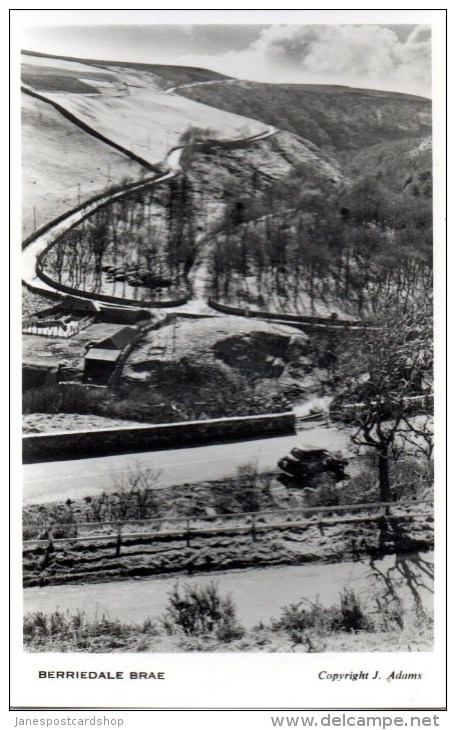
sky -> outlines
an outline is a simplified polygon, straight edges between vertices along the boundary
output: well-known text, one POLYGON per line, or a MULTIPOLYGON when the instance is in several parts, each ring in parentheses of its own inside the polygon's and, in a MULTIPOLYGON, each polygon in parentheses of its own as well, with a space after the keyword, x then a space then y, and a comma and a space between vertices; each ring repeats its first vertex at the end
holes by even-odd
POLYGON ((375 24, 291 25, 188 25, 57 25, 26 27, 22 29, 22 47, 28 50, 93 59, 201 66, 235 77, 260 82, 337 84, 395 91, 431 96, 431 29, 425 25, 383 25, 375 24))

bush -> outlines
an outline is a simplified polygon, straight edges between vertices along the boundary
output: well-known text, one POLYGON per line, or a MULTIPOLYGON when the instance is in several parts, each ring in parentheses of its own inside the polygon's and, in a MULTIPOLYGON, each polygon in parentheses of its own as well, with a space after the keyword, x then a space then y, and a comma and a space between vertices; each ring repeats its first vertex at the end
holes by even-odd
POLYGON ((240 638, 245 634, 244 630, 237 620, 235 606, 230 596, 220 597, 217 583, 211 582, 207 585, 202 587, 185 585, 182 594, 177 583, 169 595, 169 604, 162 618, 162 625, 170 635, 180 630, 188 637, 212 636, 221 641, 227 642, 240 638))
POLYGON ((345 588, 340 595, 340 609, 337 615, 333 629, 341 631, 351 632, 362 631, 369 631, 373 630, 373 626, 372 622, 365 612, 359 598, 353 590, 345 588))
POLYGON ((340 604, 329 607, 323 607, 318 598, 314 603, 307 600, 285 606, 279 619, 272 621, 272 628, 276 631, 284 631, 294 644, 300 644, 307 643, 309 651, 316 651, 315 644, 316 640, 336 632, 345 632, 374 631, 374 624, 363 608, 359 598, 352 589, 344 589, 340 595, 340 604))
POLYGON ((414 500, 433 499, 434 469, 433 460, 420 459, 411 457, 404 457, 391 464, 390 475, 392 485, 392 489, 395 499, 409 499, 414 500))

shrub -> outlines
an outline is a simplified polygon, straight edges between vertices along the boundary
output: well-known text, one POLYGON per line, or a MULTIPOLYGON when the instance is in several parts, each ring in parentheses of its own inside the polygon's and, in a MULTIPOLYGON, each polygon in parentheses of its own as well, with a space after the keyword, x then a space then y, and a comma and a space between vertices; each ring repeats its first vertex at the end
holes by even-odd
POLYGON ((336 618, 336 622, 332 629, 349 632, 364 631, 368 631, 373 630, 373 626, 372 622, 365 612, 359 598, 352 589, 344 588, 340 596, 340 609, 336 618))
POLYGON ((177 582, 169 596, 169 604, 162 618, 162 625, 170 635, 180 630, 188 637, 211 636, 221 641, 228 642, 243 636, 245 632, 237 620, 235 606, 230 596, 220 597, 218 586, 215 582, 211 582, 203 587, 185 585, 182 593, 177 582))
POLYGON ((282 608, 282 614, 278 620, 273 620, 272 625, 274 630, 284 631, 294 643, 301 643, 301 638, 304 632, 311 630, 314 634, 325 635, 329 633, 332 629, 336 609, 333 607, 332 609, 324 608, 317 597, 315 603, 307 600, 297 603, 293 603, 282 608))
POLYGON ((374 624, 365 611, 358 596, 350 589, 344 589, 340 595, 339 604, 328 607, 323 607, 318 598, 315 602, 306 600, 283 607, 281 616, 277 619, 272 621, 272 627, 274 631, 284 631, 293 644, 307 644, 309 651, 316 651, 316 644, 321 638, 336 632, 345 632, 374 631, 374 624))
POLYGON ((415 457, 404 457, 391 464, 390 475, 392 486, 392 490, 396 499, 409 499, 413 500, 428 499, 433 497, 434 467, 433 460, 420 459, 415 457))

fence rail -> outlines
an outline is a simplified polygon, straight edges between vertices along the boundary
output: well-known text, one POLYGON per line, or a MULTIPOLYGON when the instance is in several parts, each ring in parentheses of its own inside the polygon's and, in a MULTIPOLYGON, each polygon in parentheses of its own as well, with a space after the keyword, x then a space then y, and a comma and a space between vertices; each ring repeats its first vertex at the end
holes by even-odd
POLYGON ((321 530, 326 526, 351 523, 374 522, 382 518, 413 519, 417 517, 428 517, 433 519, 432 499, 419 502, 382 502, 345 505, 296 508, 227 514, 213 514, 184 517, 154 517, 143 519, 103 522, 96 521, 52 524, 39 526, 25 525, 24 530, 34 529, 47 536, 23 540, 23 547, 43 545, 51 546, 55 543, 82 542, 94 542, 116 540, 116 554, 120 554, 122 540, 181 538, 190 546, 191 537, 231 533, 250 533, 255 541, 257 533, 273 529, 283 529, 317 527, 321 530), (73 533, 69 536, 57 537, 59 530, 67 530, 73 533), (156 525, 156 529, 142 530, 144 525, 156 525), (90 535, 91 529, 98 529, 98 533, 90 535), (355 514, 364 511, 366 514, 355 514), (129 533, 124 531, 130 527, 129 533), (233 524, 227 525, 230 520, 233 524))

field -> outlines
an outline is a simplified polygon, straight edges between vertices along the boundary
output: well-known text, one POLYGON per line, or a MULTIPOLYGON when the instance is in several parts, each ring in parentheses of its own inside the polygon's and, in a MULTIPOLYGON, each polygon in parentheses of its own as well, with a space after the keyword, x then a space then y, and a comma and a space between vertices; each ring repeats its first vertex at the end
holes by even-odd
POLYGON ((142 166, 86 133, 44 102, 22 94, 22 157, 23 171, 22 184, 23 205, 22 234, 24 239, 32 234, 35 228, 43 225, 71 208, 127 178, 134 180, 140 177, 145 170, 142 166))

